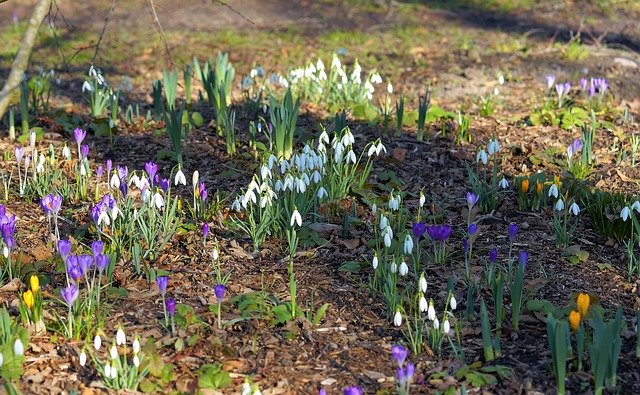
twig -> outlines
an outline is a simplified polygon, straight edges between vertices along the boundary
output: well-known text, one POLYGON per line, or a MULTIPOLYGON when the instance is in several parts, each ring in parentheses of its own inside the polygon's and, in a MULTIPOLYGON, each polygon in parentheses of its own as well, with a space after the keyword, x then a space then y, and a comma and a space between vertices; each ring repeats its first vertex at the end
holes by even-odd
POLYGON ((104 23, 97 42, 95 45, 95 51, 91 61, 92 65, 95 61, 97 56, 98 56, 100 45, 106 31, 106 28, 109 21, 111 15, 113 15, 115 7, 116 0, 113 0, 112 3, 111 7, 104 19, 104 23))
POLYGON ((220 0, 211 0, 212 3, 221 5, 227 8, 238 15, 246 21, 254 25, 255 25, 255 23, 249 19, 247 17, 224 1, 220 0))
POLYGON ((153 0, 148 0, 149 5, 154 19, 154 23, 160 35, 162 41, 165 47, 165 50, 169 60, 169 62, 172 68, 174 67, 174 63, 172 58, 171 53, 166 40, 163 29, 162 28, 158 19, 153 0))

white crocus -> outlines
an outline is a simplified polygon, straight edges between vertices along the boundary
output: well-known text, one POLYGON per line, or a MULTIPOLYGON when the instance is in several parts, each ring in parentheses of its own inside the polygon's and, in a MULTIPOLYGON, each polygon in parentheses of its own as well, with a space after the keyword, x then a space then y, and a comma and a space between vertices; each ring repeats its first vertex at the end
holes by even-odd
POLYGON ((443 325, 443 330, 445 334, 448 334, 450 330, 450 324, 448 319, 445 319, 443 325))
POLYGON ((198 170, 197 170, 193 172, 192 177, 192 184, 195 190, 196 187, 198 187, 199 175, 199 174, 198 170))
POLYGON ((394 316, 393 322, 396 327, 400 327, 402 324, 402 315, 400 311, 401 310, 397 310, 394 316))
POLYGON ((176 186, 180 184, 184 186, 186 186, 186 178, 184 174, 180 168, 176 173, 175 177, 174 178, 174 185, 176 185, 176 186))
POLYGON ((31 131, 29 135, 29 141, 30 147, 33 149, 35 147, 36 137, 36 133, 33 131, 31 131))
POLYGON ((117 330, 116 337, 116 341, 118 346, 124 345, 126 342, 126 336, 122 328, 121 327, 117 330))
POLYGON ((548 192, 548 197, 551 197, 558 198, 559 194, 558 188, 556 184, 552 184, 548 192))
POLYGON ((481 162, 485 165, 486 165, 488 161, 488 157, 486 152, 484 150, 480 150, 482 151, 479 151, 476 158, 477 162, 481 162))
POLYGON ((427 312, 427 318, 431 321, 437 320, 436 315, 435 309, 433 303, 434 302, 430 300, 427 312))
POLYGON ((407 234, 405 237, 404 246, 404 253, 409 255, 412 254, 413 249, 414 247, 414 243, 412 238, 411 235, 407 234))
POLYGON ((399 268, 399 272, 400 276, 405 276, 407 275, 409 270, 408 266, 405 261, 402 261, 402 262, 399 268))
POLYGON ((624 221, 627 221, 630 215, 631 210, 630 209, 629 207, 625 207, 621 210, 620 214, 620 218, 624 221))
POLYGON ((102 342, 100 335, 96 335, 94 338, 94 347, 96 350, 100 350, 102 342))
POLYGON ((426 312, 428 309, 428 303, 425 298, 422 294, 419 300, 419 311, 422 312, 426 312))
POLYGON ((421 292, 426 293, 428 285, 427 286, 427 281, 424 275, 424 273, 422 273, 420 278, 419 281, 419 285, 421 292))
POLYGON ((291 227, 293 227, 295 223, 296 224, 300 227, 302 226, 302 219, 300 214, 296 207, 295 209, 294 207, 294 211, 291 217, 290 224, 291 227))
POLYGON ((455 297, 456 296, 452 295, 450 301, 450 306, 452 310, 456 310, 457 306, 457 302, 455 297))
POLYGON ((80 355, 79 358, 79 362, 80 366, 84 367, 86 363, 87 359, 87 356, 85 351, 83 350, 80 355))
POLYGON ((572 214, 576 216, 580 213, 580 209, 576 202, 572 203, 569 209, 569 210, 572 214))
POLYGON ((24 346, 21 340, 19 338, 14 341, 13 348, 14 355, 19 356, 23 355, 24 353, 24 346))
POLYGON ((565 207, 564 202, 562 199, 560 199, 556 202, 555 206, 555 210, 558 211, 562 211, 564 208, 565 207))

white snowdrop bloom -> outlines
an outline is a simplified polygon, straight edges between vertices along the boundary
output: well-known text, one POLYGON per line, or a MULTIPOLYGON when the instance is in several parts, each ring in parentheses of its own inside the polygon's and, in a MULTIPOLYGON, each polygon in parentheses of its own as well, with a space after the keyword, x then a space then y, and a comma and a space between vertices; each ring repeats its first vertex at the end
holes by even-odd
POLYGON ((282 161, 280 164, 280 172, 283 174, 285 174, 287 171, 289 167, 289 163, 286 161, 282 161))
POLYGON ((293 176, 290 175, 292 174, 287 174, 287 175, 284 180, 283 189, 285 191, 289 189, 293 190, 293 186, 294 182, 293 176))
POLYGON ((375 271, 377 269, 379 262, 377 254, 374 254, 372 261, 372 267, 375 271))
POLYGON ((257 70, 254 68, 252 68, 249 75, 250 78, 255 78, 257 75, 257 70))
POLYGON ((419 207, 423 207, 426 201, 426 198, 423 192, 421 190, 420 192, 419 203, 419 207))
POLYGON ((397 310, 394 316, 394 321, 393 319, 394 324, 396 327, 400 327, 402 324, 402 315, 400 311, 401 310, 397 310))
POLYGON ((133 359, 133 363, 136 368, 138 368, 140 365, 140 359, 138 355, 134 355, 133 359))
POLYGON ((118 351, 116 346, 114 343, 110 349, 110 355, 111 359, 117 359, 119 355, 118 356, 118 351))
POLYGON ((115 221, 118 217, 122 213, 118 207, 119 206, 114 205, 110 212, 110 216, 113 221, 115 221))
POLYGON ((104 367, 104 376, 107 378, 111 376, 111 366, 107 363, 104 367))
POLYGON ((340 90, 343 89, 343 85, 346 85, 348 83, 348 79, 345 73, 343 72, 339 75, 341 75, 341 80, 342 84, 339 84, 338 87, 340 90))
POLYGON ((117 377, 117 369, 115 363, 111 368, 111 378, 115 380, 117 377))
POLYGON ((419 282, 419 287, 422 293, 426 293, 428 285, 425 277, 424 272, 423 272, 420 277, 419 282))
POLYGON ((80 167, 80 175, 82 176, 86 176, 87 174, 86 166, 83 163, 80 167))
POLYGON ((393 92, 393 87, 391 83, 389 82, 388 81, 387 90, 388 94, 392 94, 393 92))
POLYGON ((83 350, 80 355, 79 358, 79 362, 80 366, 84 367, 86 363, 87 359, 87 356, 85 351, 83 350))
POLYGON ((7 246, 5 244, 3 247, 3 255, 5 259, 8 258, 9 254, 9 250, 7 246))
POLYGON ((564 206, 564 201, 561 199, 560 199, 556 202, 555 206, 555 210, 558 211, 560 211, 564 209, 565 205, 564 206))
POLYGON ((94 91, 93 90, 91 84, 90 85, 89 81, 84 81, 83 85, 82 86, 82 92, 84 93, 85 91, 90 92, 94 91))
POLYGON ((159 192, 156 192, 153 198, 153 200, 155 207, 159 210, 163 208, 165 204, 164 198, 162 196, 159 192))
POLYGON ((430 321, 433 321, 437 319, 435 309, 432 301, 430 301, 429 304, 427 312, 427 316, 430 321))
POLYGON ((317 195, 319 199, 323 199, 329 195, 324 187, 320 187, 318 190, 317 195))
POLYGON ((311 178, 313 182, 317 184, 318 183, 321 181, 322 177, 319 171, 315 170, 317 171, 314 171, 311 178))
POLYGON ((217 261, 219 257, 219 250, 217 246, 213 248, 212 253, 212 259, 215 261, 217 261))
POLYGON ((120 179, 117 174, 118 173, 113 173, 113 174, 110 180, 110 184, 111 188, 118 189, 120 186, 120 179))
POLYGON ((67 147, 66 143, 62 150, 62 155, 66 160, 70 160, 71 158, 71 152, 68 146, 67 147))
POLYGON ((291 218, 290 225, 292 228, 296 223, 300 228, 302 225, 302 219, 300 214, 297 209, 298 208, 294 208, 294 211, 291 218))
POLYGON ((279 191, 283 190, 283 184, 281 180, 279 179, 275 182, 274 188, 276 192, 281 192, 279 191))
POLYGON ((331 68, 334 69, 341 69, 341 63, 339 59, 336 54, 334 54, 332 59, 331 68))
POLYGON ((448 334, 450 330, 450 324, 448 319, 445 319, 444 323, 443 324, 443 330, 445 334, 448 334))
POLYGON ((342 161, 342 157, 344 149, 343 145, 338 143, 334 149, 334 162, 339 163, 342 161))
POLYGON ((140 184, 140 180, 138 176, 137 177, 135 171, 129 179, 128 184, 130 187, 133 183, 134 184, 137 186, 140 184))
POLYGON ((384 243, 385 247, 390 248, 391 246, 392 237, 391 237, 390 233, 386 232, 385 231, 384 238, 384 243))
POLYGON ((414 247, 414 243, 411 235, 407 234, 405 237, 404 246, 404 253, 409 255, 412 254, 413 249, 414 247))
POLYGON ((37 173, 43 173, 44 171, 45 158, 43 154, 40 154, 38 160, 38 162, 36 168, 37 173))
POLYGON ((551 197, 558 198, 559 194, 558 187, 554 184, 552 184, 548 192, 548 197, 551 197))
POLYGON ((341 143, 345 146, 349 146, 354 144, 355 140, 353 135, 348 128, 347 128, 341 140, 341 143))
POLYGON ((174 178, 174 185, 176 185, 176 186, 180 184, 184 186, 186 186, 186 178, 184 174, 180 168, 176 173, 175 177, 174 178))
POLYGON ((503 75, 501 75, 498 77, 498 81, 500 85, 503 85, 505 83, 505 79, 503 75))
POLYGON ((636 201, 631 205, 631 209, 636 211, 639 212, 640 212, 640 201, 636 201))
POLYGON ((138 338, 136 337, 132 345, 133 352, 137 354, 138 353, 140 352, 141 348, 140 342, 138 338))
POLYGON ((456 310, 457 306, 457 302, 455 297, 456 296, 452 295, 450 301, 450 306, 452 310, 456 310))
POLYGON ((22 342, 18 337, 17 339, 15 339, 13 346, 13 351, 16 356, 20 356, 24 354, 24 346, 22 342))
POLYGON ((401 264, 400 263, 399 272, 400 276, 406 276, 408 273, 409 269, 405 261, 403 260, 401 264))
POLYGON ((386 216, 382 215, 380 221, 380 229, 381 231, 386 229, 388 226, 388 220, 386 216))
POLYGON ((394 262, 393 261, 390 265, 390 271, 395 274, 396 272, 397 274, 398 269, 398 265, 394 262))
POLYGON ((241 211, 241 207, 239 199, 236 196, 236 198, 232 204, 231 206, 231 210, 234 211, 241 211))
POLYGON ((436 330, 438 330, 440 326, 440 323, 437 317, 433 320, 433 328, 436 330))
POLYGON ((493 139, 495 140, 490 140, 487 146, 488 155, 491 156, 492 156, 500 151, 500 145, 497 139, 493 139))
POLYGON ((102 342, 100 335, 96 335, 94 338, 94 347, 96 350, 100 350, 102 342))
POLYGON ((319 137, 319 141, 320 143, 329 144, 330 142, 329 137, 326 131, 326 130, 322 132, 319 137))
POLYGON ((381 78, 380 74, 376 73, 373 73, 371 77, 371 82, 377 84, 379 84, 383 82, 382 78, 381 78))
POLYGON ((353 164, 357 163, 356 162, 356 158, 355 154, 353 150, 351 150, 347 153, 346 160, 347 163, 351 162, 353 164))
POLYGON ((569 209, 569 210, 572 214, 576 216, 580 213, 580 209, 576 202, 572 203, 569 209))
POLYGON ((424 295, 421 295, 420 299, 419 300, 419 311, 422 312, 426 312, 428 309, 428 304, 424 295))
POLYGON ((197 170, 193 172, 192 177, 192 184, 194 188, 198 187, 199 175, 199 174, 198 170, 197 170))
POLYGON ((371 208, 373 214, 376 214, 377 212, 377 205, 374 203, 371 208))
POLYGON ((271 154, 268 159, 267 162, 269 169, 273 169, 274 167, 278 162, 277 157, 273 154, 271 154))
POLYGON ((98 226, 104 225, 109 226, 111 221, 109 216, 107 212, 105 211, 101 211, 100 215, 99 215, 97 223, 98 223, 98 226))
POLYGON ((629 218, 631 211, 629 207, 625 207, 621 210, 620 214, 620 218, 624 221, 627 221, 628 217, 629 218))
POLYGON ((376 148, 376 153, 378 157, 382 152, 387 153, 386 147, 383 145, 381 141, 379 141, 376 148))
POLYGON ((321 59, 318 59, 316 63, 316 69, 319 70, 324 70, 325 68, 325 66, 321 59))
POLYGON ((480 150, 482 151, 479 151, 476 158, 477 160, 477 162, 481 162, 486 165, 488 161, 488 157, 486 152, 484 150, 480 150))
POLYGON ((3 354, 0 351, 0 369, 3 366, 4 360, 3 354))
POLYGON ((119 328, 118 329, 116 335, 116 342, 118 346, 124 345, 126 342, 126 337, 125 333, 121 327, 119 328))
POLYGON ((499 183, 499 186, 503 189, 507 189, 509 185, 508 181, 503 177, 499 183))
POLYGON ((372 144, 369 148, 367 152, 367 156, 370 157, 374 154, 376 153, 376 146, 372 144))
POLYGON ((306 190, 306 184, 302 178, 298 178, 296 181, 297 189, 299 193, 304 193, 306 190))

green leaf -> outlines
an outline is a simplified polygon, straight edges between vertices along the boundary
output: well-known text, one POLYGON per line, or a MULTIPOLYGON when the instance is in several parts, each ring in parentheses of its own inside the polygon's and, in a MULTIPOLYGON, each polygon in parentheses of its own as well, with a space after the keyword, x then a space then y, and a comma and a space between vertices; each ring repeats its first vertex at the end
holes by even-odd
POLYGON ((313 326, 317 326, 321 321, 326 313, 327 310, 330 305, 327 303, 325 303, 318 309, 313 319, 312 324, 313 326))
POLYGON ((204 119, 200 113, 196 111, 196 112, 191 113, 191 119, 194 126, 198 128, 204 125, 205 122, 204 119))

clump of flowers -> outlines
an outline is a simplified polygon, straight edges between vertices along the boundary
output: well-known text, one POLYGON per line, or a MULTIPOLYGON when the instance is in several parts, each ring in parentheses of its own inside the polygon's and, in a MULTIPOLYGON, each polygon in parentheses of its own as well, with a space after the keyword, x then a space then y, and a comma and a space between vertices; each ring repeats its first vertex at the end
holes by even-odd
MULTIPOLYGON (((144 354, 141 350, 141 344, 138 336, 135 336, 131 344, 131 350, 127 346, 127 337, 121 326, 116 332, 116 336, 109 351, 108 359, 102 361, 96 356, 93 360, 107 387, 116 390, 137 390, 140 383, 146 376, 149 370, 148 364, 143 367, 144 354)), ((98 334, 94 339, 94 347, 96 351, 100 349, 102 341, 98 334)), ((81 353, 80 362, 82 366, 87 357, 83 358, 81 353)))
POLYGON ((16 229, 16 215, 8 216, 4 205, 0 205, 0 234, 2 241, 2 255, 5 260, 2 270, 0 279, 6 278, 11 281, 14 277, 13 269, 12 252, 16 245, 15 235, 16 229))
POLYGON ((20 312, 23 322, 26 322, 33 326, 36 332, 42 332, 46 330, 42 316, 42 294, 40 290, 39 279, 37 275, 31 275, 29 283, 30 287, 26 291, 22 293, 22 302, 20 306, 20 312))
POLYGON ((413 381, 415 370, 415 365, 411 363, 404 364, 409 351, 401 346, 397 345, 392 347, 392 355, 398 366, 396 376, 396 390, 399 395, 408 395, 410 391, 410 387, 413 381))

